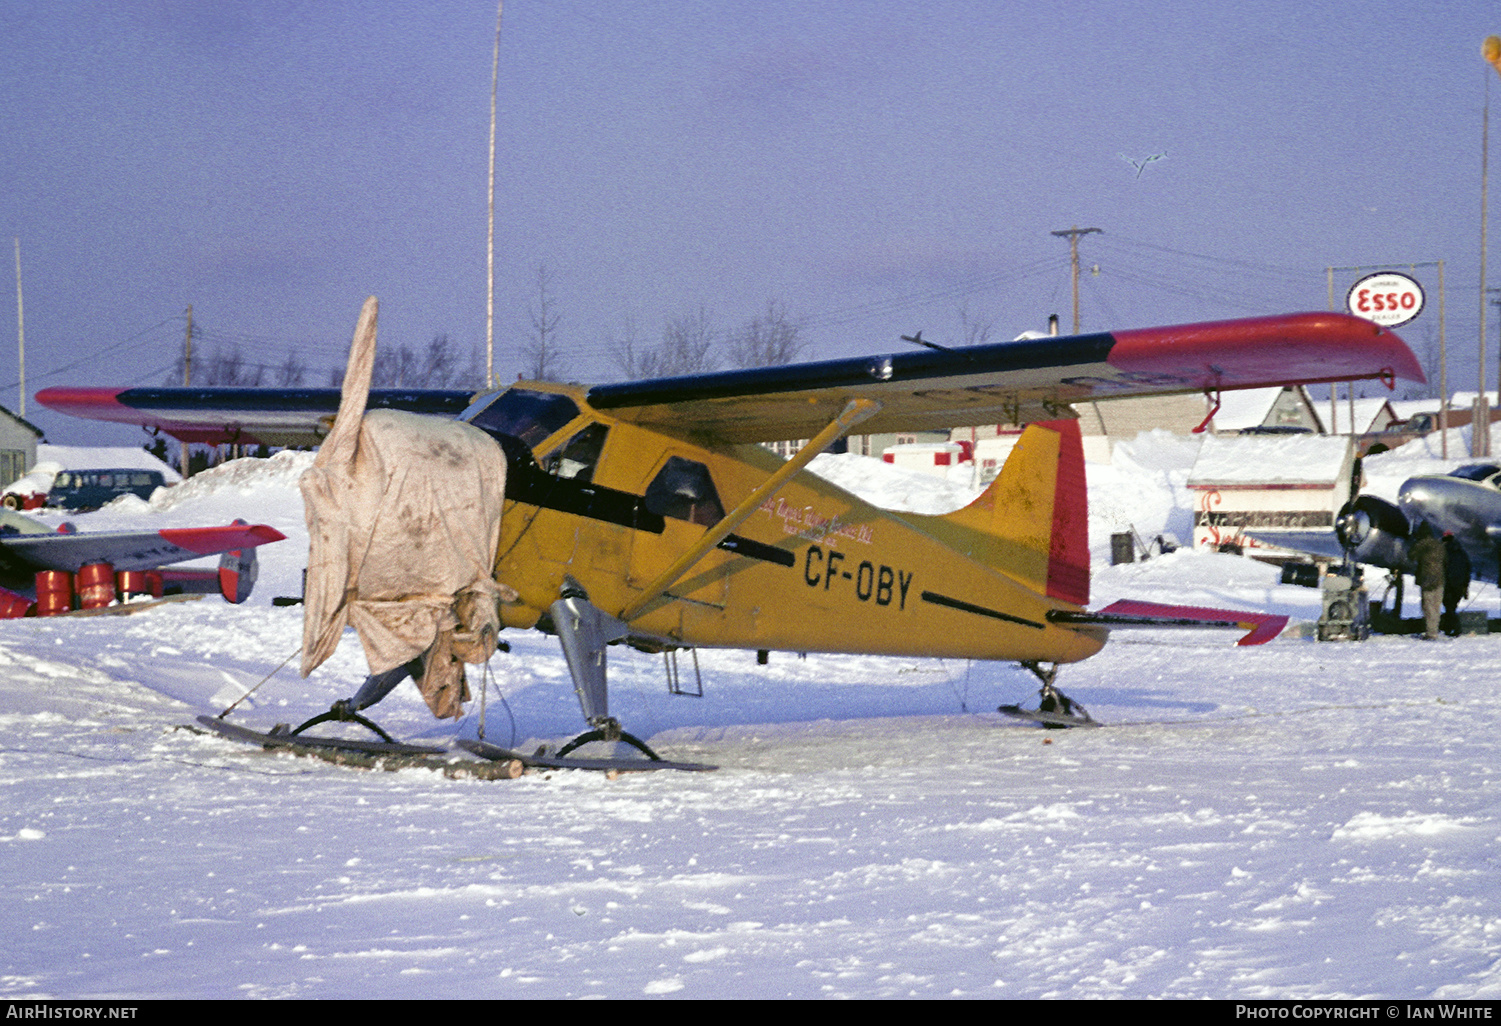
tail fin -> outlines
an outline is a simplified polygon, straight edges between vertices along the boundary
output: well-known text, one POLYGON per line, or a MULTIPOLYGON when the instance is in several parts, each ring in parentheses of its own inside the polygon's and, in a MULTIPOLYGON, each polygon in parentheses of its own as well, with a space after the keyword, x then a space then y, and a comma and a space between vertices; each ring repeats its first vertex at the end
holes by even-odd
POLYGON ((941 519, 972 534, 971 555, 1041 593, 1080 606, 1087 605, 1089 597, 1089 565, 1087 495, 1082 445, 1078 423, 1074 419, 1028 425, 993 483, 972 504, 941 519))

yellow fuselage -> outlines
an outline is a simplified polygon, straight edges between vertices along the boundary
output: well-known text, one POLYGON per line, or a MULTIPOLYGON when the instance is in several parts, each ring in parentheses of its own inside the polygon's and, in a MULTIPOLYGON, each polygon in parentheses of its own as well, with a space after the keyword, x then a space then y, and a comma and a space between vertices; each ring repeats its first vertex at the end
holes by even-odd
MULTIPOLYGON (((1049 597, 969 554, 984 549, 983 539, 945 518, 883 511, 805 471, 752 511, 722 546, 711 551, 629 621, 633 636, 684 646, 880 654, 1069 663, 1095 654, 1105 641, 1103 631, 1048 623, 1049 610, 1080 608, 1049 597)), ((501 611, 506 626, 531 628, 558 597, 567 577, 581 584, 596 607, 615 615, 631 606, 677 557, 702 537, 716 515, 689 499, 665 505, 659 494, 673 471, 686 467, 707 471, 721 511, 734 509, 783 462, 759 445, 711 446, 625 423, 588 408, 579 390, 553 385, 525 385, 528 390, 570 396, 579 414, 533 447, 539 479, 505 504, 495 577, 520 595, 501 611), (606 492, 620 503, 638 496, 651 506, 655 487, 657 507, 670 511, 641 527, 580 510, 606 492), (605 438, 584 475, 561 456, 592 426, 591 438, 605 438)))

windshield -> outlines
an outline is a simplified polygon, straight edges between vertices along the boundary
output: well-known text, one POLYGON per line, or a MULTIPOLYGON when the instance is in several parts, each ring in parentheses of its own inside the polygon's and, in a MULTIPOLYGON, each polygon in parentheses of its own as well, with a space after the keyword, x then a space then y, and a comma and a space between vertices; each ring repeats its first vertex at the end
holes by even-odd
POLYGON ((1450 476, 1475 481, 1482 481, 1496 474, 1501 472, 1501 467, 1493 464, 1472 464, 1458 468, 1451 472, 1450 476))
POLYGON ((529 447, 534 447, 577 417, 580 412, 575 403, 566 396, 523 389, 509 389, 484 406, 476 404, 459 417, 494 435, 501 434, 520 439, 529 447))

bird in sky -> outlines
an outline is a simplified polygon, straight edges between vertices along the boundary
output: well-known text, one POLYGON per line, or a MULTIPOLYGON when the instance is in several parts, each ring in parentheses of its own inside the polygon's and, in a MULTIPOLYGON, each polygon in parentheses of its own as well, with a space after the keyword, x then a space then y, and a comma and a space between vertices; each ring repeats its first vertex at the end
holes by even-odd
POLYGON ((1121 159, 1137 169, 1137 176, 1138 180, 1148 165, 1158 160, 1165 159, 1168 155, 1166 151, 1159 153, 1153 154, 1139 161, 1129 157, 1124 154, 1120 154, 1121 159))

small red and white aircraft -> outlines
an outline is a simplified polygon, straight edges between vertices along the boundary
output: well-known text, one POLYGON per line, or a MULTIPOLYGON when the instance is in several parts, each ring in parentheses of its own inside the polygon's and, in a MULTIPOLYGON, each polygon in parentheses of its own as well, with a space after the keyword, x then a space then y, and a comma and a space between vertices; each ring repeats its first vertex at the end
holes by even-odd
POLYGON ((94 609, 108 607, 116 598, 218 592, 229 602, 242 603, 250 596, 259 570, 254 549, 286 537, 273 527, 237 521, 227 526, 80 533, 67 524, 57 531, 10 509, 0 509, 0 618, 67 613, 75 608, 94 609), (173 569, 173 565, 221 553, 217 570, 173 569))

